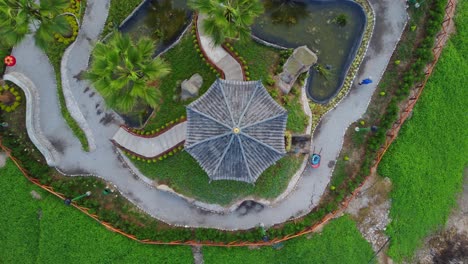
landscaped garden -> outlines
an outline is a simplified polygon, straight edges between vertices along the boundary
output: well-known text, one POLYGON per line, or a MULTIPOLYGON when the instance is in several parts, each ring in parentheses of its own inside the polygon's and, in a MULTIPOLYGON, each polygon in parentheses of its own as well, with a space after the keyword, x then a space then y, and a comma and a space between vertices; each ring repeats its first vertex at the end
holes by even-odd
MULTIPOLYGON (((25 123, 26 109, 25 94, 14 84, 8 81, 0 90, 0 133, 1 144, 9 148, 30 175, 70 199, 91 190, 93 196, 73 202, 87 208, 88 213, 141 240, 206 242, 225 243, 236 241, 258 242, 290 235, 311 227, 328 214, 338 209, 343 201, 366 177, 380 147, 414 85, 422 80, 424 67, 432 58, 431 49, 442 20, 446 0, 429 0, 422 8, 409 10, 411 18, 387 71, 363 118, 351 127, 378 125, 378 130, 370 133, 348 131, 345 136, 345 146, 339 158, 321 166, 335 167, 332 178, 317 206, 308 215, 303 209, 289 218, 295 220, 269 226, 266 231, 256 226, 246 231, 220 231, 213 228, 199 228, 175 227, 155 219, 145 212, 144 201, 138 201, 139 209, 105 181, 92 177, 65 177, 56 170, 47 166, 41 154, 29 139, 25 123)), ((463 108, 468 103, 463 95, 464 76, 455 74, 466 59, 466 3, 462 3, 457 25, 459 33, 448 45, 431 80, 407 124, 401 130, 401 137, 388 151, 378 172, 393 181, 391 219, 387 234, 391 238, 389 255, 397 261, 409 258, 425 237, 446 221, 461 185, 461 172, 466 164, 463 154, 468 152, 466 130, 463 108)), ((168 2, 152 1, 151 7, 162 5, 170 10, 183 3, 174 31, 144 26, 144 35, 152 39, 128 37, 118 26, 142 1, 111 0, 108 20, 91 56, 89 69, 80 73, 79 78, 87 79, 102 96, 107 107, 123 115, 134 135, 147 136, 165 132, 176 124, 186 121, 187 106, 201 97, 222 73, 204 51, 194 23, 190 24, 184 1, 173 6, 168 2), (181 100, 181 83, 197 73, 204 79, 197 95, 187 100, 181 100), (155 57, 162 48, 172 44, 181 28, 188 28, 172 48, 155 57), (164 37, 170 36, 171 41, 166 43, 164 37)), ((140 245, 111 233, 46 192, 30 185, 9 160, 7 166, 0 170, 0 184, 6 188, 0 195, 4 213, 0 217, 4 227, 0 233, 9 243, 0 250, 0 258, 10 262, 90 261, 89 254, 98 262, 137 262, 142 255, 159 263, 190 263, 192 258, 188 247, 176 247, 140 245), (40 200, 31 199, 30 189, 42 196, 40 200), (104 238, 94 243, 95 235, 104 238)), ((125 150, 126 154, 143 174, 154 181, 153 185, 163 184, 182 194, 198 201, 226 206, 242 198, 275 200, 284 191, 304 160, 305 155, 289 153, 263 172, 254 184, 238 181, 214 180, 192 155, 178 146, 150 159, 125 150)), ((309 118, 303 110, 301 91, 309 75, 299 75, 289 94, 284 94, 277 86, 277 76, 292 53, 292 49, 280 49, 264 45, 249 37, 250 25, 262 11, 260 2, 244 2, 250 10, 246 25, 227 24, 208 18, 213 28, 206 31, 240 64, 244 80, 261 80, 269 94, 276 102, 287 110, 286 135, 308 133, 309 118)), ((260 249, 203 247, 206 263, 217 263, 222 258, 227 263, 245 261, 293 263, 363 263, 375 261, 371 247, 362 237, 351 219, 345 216, 331 222, 319 233, 286 242, 280 252, 266 246, 260 249)), ((87 1, 52 0, 33 8, 43 8, 39 15, 30 11, 25 19, 40 19, 43 23, 34 36, 39 47, 44 48, 55 70, 55 77, 62 115, 86 152, 89 148, 86 136, 68 111, 62 89, 61 61, 65 50, 77 37, 87 1)), ((364 55, 373 25, 373 19, 362 26, 362 44, 353 47, 353 55, 335 65, 328 65, 326 56, 308 72, 313 75, 312 85, 318 81, 328 88, 315 94, 324 97, 329 93, 337 95, 326 104, 311 103, 313 132, 324 113, 334 107, 347 94, 364 55), (348 68, 333 81, 343 82, 342 90, 333 90, 336 85, 324 84, 336 68, 348 68)), ((272 1, 265 2, 268 19, 261 23, 293 24, 308 14, 271 14, 272 1)), ((327 25, 339 31, 356 23, 351 15, 327 11, 327 25)), ((11 47, 19 43, 28 30, 21 30, 0 43, 0 47, 11 47)), ((157 8, 152 11, 155 27, 161 26, 172 15, 159 14, 157 8)), ((225 12, 221 17, 229 21, 240 13, 221 4, 225 12)), ((0 0, 0 18, 5 17, 4 9, 8 1, 0 0)), ((188 6, 203 10, 194 0, 188 6)), ((367 1, 362 12, 369 14, 370 7, 367 1)), ((203 215, 196 224, 203 223, 210 214, 203 215)), ((134 194, 126 191, 122 193, 131 199, 134 194)), ((128 173, 130 182, 139 178, 128 173)), ((309 27, 312 36, 318 29, 309 27)), ((213 13, 215 18, 219 7, 215 6, 213 13)), ((229 133, 237 134, 236 127, 229 133)))

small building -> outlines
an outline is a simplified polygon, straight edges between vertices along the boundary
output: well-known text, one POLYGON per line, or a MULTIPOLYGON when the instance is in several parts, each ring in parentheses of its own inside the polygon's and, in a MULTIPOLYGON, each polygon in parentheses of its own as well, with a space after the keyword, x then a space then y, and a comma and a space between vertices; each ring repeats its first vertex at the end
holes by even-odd
POLYGON ((287 111, 275 102, 263 85, 261 81, 238 81, 217 79, 206 93, 197 100, 187 106, 187 132, 185 144, 185 150, 194 157, 212 180, 233 180, 254 183, 265 169, 272 165, 286 154, 284 137, 287 119, 287 111))

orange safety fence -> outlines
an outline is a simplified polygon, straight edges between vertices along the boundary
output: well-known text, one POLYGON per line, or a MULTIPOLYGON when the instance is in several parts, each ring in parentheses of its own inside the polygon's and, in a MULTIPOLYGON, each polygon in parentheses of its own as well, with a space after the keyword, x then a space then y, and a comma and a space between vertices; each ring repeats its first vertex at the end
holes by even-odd
MULTIPOLYGON (((317 229, 332 219, 336 217, 346 209, 351 201, 359 194, 362 187, 369 177, 368 175, 363 182, 354 190, 352 194, 344 199, 340 208, 324 216, 320 221, 309 227, 297 233, 288 235, 281 238, 275 238, 267 242, 261 241, 256 242, 238 241, 234 241, 226 243, 221 242, 201 241, 173 241, 169 242, 159 241, 154 241, 146 239, 139 239, 134 236, 114 227, 110 224, 99 219, 97 215, 90 213, 89 209, 78 205, 72 202, 71 205, 98 222, 112 232, 118 233, 128 238, 143 244, 164 245, 186 245, 209 246, 231 247, 254 246, 270 246, 282 242, 307 234, 317 231, 317 229)), ((421 94, 439 58, 448 35, 448 29, 452 21, 455 9, 455 4, 454 0, 449 0, 445 10, 445 18, 442 25, 442 31, 436 36, 435 46, 432 50, 434 57, 433 61, 426 68, 424 80, 416 86, 415 95, 410 98, 399 117, 387 134, 387 137, 385 142, 378 152, 375 162, 370 171, 375 171, 387 149, 397 136, 399 130, 404 122, 408 117, 421 94)), ((28 173, 12 155, 10 150, 1 144, 0 139, 0 148, 4 150, 10 158, 29 181, 50 193, 64 200, 65 196, 61 193, 55 192, 53 188, 49 186, 42 185, 39 180, 31 177, 28 173)))

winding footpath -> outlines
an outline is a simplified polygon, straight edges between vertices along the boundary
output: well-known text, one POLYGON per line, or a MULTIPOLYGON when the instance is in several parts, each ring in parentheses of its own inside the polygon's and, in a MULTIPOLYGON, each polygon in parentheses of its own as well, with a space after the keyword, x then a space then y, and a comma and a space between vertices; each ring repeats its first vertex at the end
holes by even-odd
POLYGON ((363 115, 379 80, 385 69, 404 28, 407 18, 404 0, 369 0, 375 12, 376 21, 375 30, 367 53, 357 79, 371 75, 376 82, 365 87, 354 86, 346 98, 333 110, 326 114, 314 136, 313 145, 319 149, 323 147, 322 155, 323 165, 313 171, 308 167, 304 172, 293 192, 273 207, 254 207, 250 210, 239 210, 223 214, 212 213, 199 208, 192 203, 171 193, 156 189, 140 176, 135 177, 110 140, 118 130, 123 121, 112 111, 104 108, 103 100, 88 82, 80 79, 80 74, 87 69, 90 53, 102 30, 108 13, 110 0, 88 0, 84 20, 75 43, 69 47, 62 61, 62 81, 66 83, 64 90, 68 106, 89 139, 94 144, 92 152, 82 152, 80 143, 74 136, 60 114, 54 70, 45 54, 34 45, 33 37, 29 36, 19 45, 15 47, 13 53, 17 58, 18 65, 8 69, 6 77, 22 74, 29 79, 33 87, 21 88, 35 90, 38 96, 35 104, 28 103, 28 107, 40 117, 38 126, 28 127, 28 134, 43 135, 44 142, 34 142, 41 151, 46 151, 49 143, 59 155, 55 163, 59 170, 69 175, 95 175, 113 183, 122 194, 139 207, 154 217, 168 223, 181 226, 204 227, 232 230, 250 228, 262 223, 268 226, 301 216, 317 205, 330 179, 334 165, 330 162, 335 160, 341 149, 343 136, 348 126, 363 115))

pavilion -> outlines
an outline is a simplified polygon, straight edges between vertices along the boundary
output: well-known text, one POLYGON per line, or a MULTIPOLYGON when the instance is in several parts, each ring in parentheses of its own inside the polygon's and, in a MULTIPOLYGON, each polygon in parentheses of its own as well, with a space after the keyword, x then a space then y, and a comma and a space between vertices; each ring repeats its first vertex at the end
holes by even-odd
POLYGON ((206 93, 197 100, 187 106, 187 128, 185 146, 185 150, 195 158, 208 175, 210 180, 233 180, 254 183, 265 169, 272 165, 286 154, 284 136, 287 119, 287 111, 277 103, 273 99, 260 81, 238 81, 217 79, 206 93))

